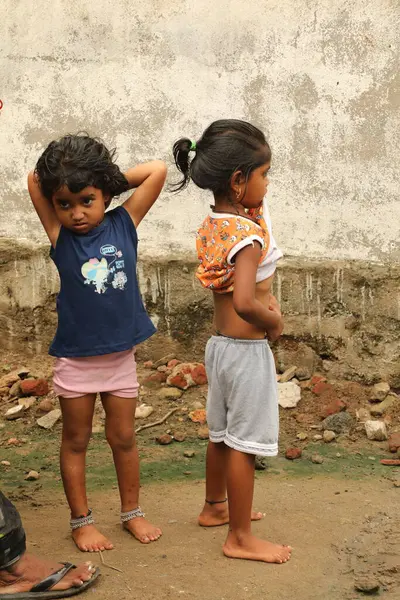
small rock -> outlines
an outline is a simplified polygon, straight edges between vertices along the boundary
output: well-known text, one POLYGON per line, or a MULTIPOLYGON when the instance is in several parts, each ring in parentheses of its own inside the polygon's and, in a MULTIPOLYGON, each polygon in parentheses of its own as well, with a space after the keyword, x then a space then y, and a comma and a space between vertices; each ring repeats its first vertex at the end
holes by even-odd
POLYGON ((324 460, 325 459, 321 456, 317 454, 313 455, 312 454, 311 461, 315 464, 323 464, 324 460))
POLYGON ((49 398, 45 398, 39 403, 38 408, 41 412, 47 413, 52 411, 54 408, 54 401, 49 398))
POLYGON ((143 364, 144 368, 147 369, 152 369, 153 367, 153 361, 149 360, 150 361, 145 361, 143 364))
POLYGON ((185 441, 186 440, 186 436, 185 433, 177 431, 178 432, 174 432, 173 437, 175 441, 181 443, 185 441))
POLYGON ((341 458, 341 454, 340 453, 336 453, 336 457, 339 458, 341 458))
POLYGON ((169 369, 173 369, 182 362, 176 359, 173 359, 168 362, 167 366, 169 369))
POLYGON ((33 406, 36 402, 36 398, 34 397, 22 397, 24 398, 19 398, 18 403, 19 405, 23 406, 24 410, 27 410, 33 406))
POLYGON ((154 408, 143 403, 139 406, 136 407, 135 414, 135 418, 138 419, 143 419, 147 418, 154 412, 154 408))
POLYGON ((334 391, 334 387, 330 384, 325 381, 320 381, 312 387, 312 391, 314 394, 319 396, 328 392, 333 393, 334 391))
POLYGON ((21 441, 17 438, 13 437, 15 438, 9 438, 7 442, 7 445, 11 446, 15 446, 20 445, 21 441))
POLYGON ((197 433, 197 437, 202 440, 206 440, 209 439, 209 430, 207 426, 203 426, 205 427, 200 427, 197 433))
POLYGON ((256 456, 255 459, 255 469, 258 470, 266 470, 267 468, 267 466, 266 457, 260 456, 256 456))
POLYGON ((166 365, 162 365, 157 368, 158 373, 159 372, 165 373, 170 370, 168 368, 166 365))
POLYGON ((305 432, 301 432, 296 435, 297 439, 301 441, 304 441, 308 439, 308 434, 305 433, 305 432))
POLYGON ((16 382, 20 379, 17 371, 13 371, 9 373, 0 378, 0 388, 6 387, 9 388, 16 382))
POLYGON ((158 367, 162 366, 166 366, 169 362, 175 359, 175 354, 169 354, 165 356, 154 362, 153 368, 158 369, 158 367))
POLYGON ((189 476, 193 473, 190 471, 185 471, 182 473, 186 476, 189 476))
POLYGON ((47 395, 49 392, 49 386, 47 380, 43 379, 26 379, 21 381, 20 385, 21 387, 21 391, 22 395, 27 396, 38 396, 38 397, 47 395))
POLYGON ((28 376, 30 372, 28 368, 23 366, 23 367, 18 368, 16 371, 17 374, 20 379, 24 379, 28 376))
POLYGON ((24 411, 24 407, 20 405, 16 405, 7 410, 5 414, 5 418, 8 420, 14 420, 19 418, 23 416, 24 411))
POLYGON ((156 442, 161 445, 168 445, 172 443, 173 439, 171 435, 167 434, 162 434, 164 435, 161 435, 156 438, 156 442))
POLYGON ((11 463, 9 461, 5 460, 3 460, 2 462, 1 460, 1 465, 7 467, 11 466, 11 463))
POLYGON ((354 425, 354 418, 348 412, 344 411, 329 416, 322 422, 322 426, 324 430, 329 430, 333 431, 338 434, 345 433, 351 430, 354 425))
POLYGON ((388 435, 386 425, 383 421, 365 421, 365 429, 368 439, 378 441, 383 441, 388 439, 388 435))
POLYGON ((358 577, 355 581, 354 586, 357 591, 360 591, 366 594, 375 594, 380 589, 380 584, 378 580, 372 575, 364 575, 358 577))
POLYGON ((341 412, 345 410, 346 410, 347 406, 346 403, 341 400, 337 398, 336 398, 334 399, 333 399, 323 407, 320 414, 322 419, 324 419, 331 415, 333 415, 341 412))
POLYGON ((325 430, 323 435, 323 439, 325 443, 330 443, 336 439, 336 434, 334 431, 326 430, 325 430))
POLYGON ((162 399, 168 399, 175 400, 180 399, 183 393, 180 389, 172 387, 161 388, 157 393, 157 396, 162 399))
POLYGON ((40 476, 38 472, 34 470, 31 470, 26 476, 24 479, 28 481, 34 481, 38 480, 40 476))
POLYGON ((296 378, 300 381, 304 381, 309 379, 310 375, 308 368, 300 367, 298 369, 297 367, 295 374, 296 378))
POLYGON ((287 382, 285 383, 278 383, 278 389, 279 405, 283 408, 295 408, 298 404, 301 399, 301 390, 298 385, 292 382, 287 382))
POLYGON ((167 378, 167 377, 166 373, 162 373, 157 371, 148 376, 144 379, 142 384, 144 387, 151 388, 155 388, 160 387, 161 384, 166 382, 167 378))
POLYGON ((397 452, 400 448, 400 432, 396 432, 398 433, 392 433, 390 437, 389 438, 389 450, 392 454, 393 453, 397 452))
POLYGON ((189 458, 193 458, 195 456, 195 452, 192 450, 185 450, 183 454, 184 454, 184 457, 189 458))
POLYGON ((61 410, 59 409, 55 409, 53 410, 37 420, 37 424, 41 427, 48 430, 53 428, 54 426, 61 417, 61 410))
POLYGON ((395 394, 388 394, 385 400, 371 407, 371 415, 376 416, 380 416, 384 415, 386 411, 390 409, 393 406, 398 403, 399 397, 395 394))
POLYGON ((316 434, 313 436, 313 440, 316 441, 321 441, 323 438, 324 437, 320 434, 316 434))
POLYGON ((206 410, 204 409, 198 409, 200 410, 196 410, 189 413, 189 417, 191 421, 196 423, 205 424, 206 422, 206 410))
POLYGON ((390 391, 390 387, 388 383, 386 382, 381 382, 379 383, 374 385, 371 391, 370 400, 371 402, 375 402, 377 401, 381 402, 386 398, 390 391))
POLYGON ((369 410, 365 408, 361 408, 356 411, 356 416, 358 421, 362 423, 364 423, 368 420, 370 420, 371 414, 369 410))
POLYGON ((197 385, 203 385, 207 383, 207 377, 204 365, 201 363, 179 363, 173 370, 167 381, 168 385, 184 390, 197 385))
POLYGON ((286 451, 285 455, 286 459, 291 460, 293 460, 301 458, 302 454, 302 450, 299 448, 294 448, 288 448, 286 451))
POLYGON ((21 394, 21 382, 18 380, 13 384, 9 390, 9 395, 11 398, 15 397, 19 397, 21 394))
MULTIPOLYGON (((393 483, 394 487, 399 488, 400 488, 400 479, 396 480, 394 480, 393 483)), ((2 462, 6 462, 8 461, 4 461, 2 462)))
POLYGON ((297 366, 291 366, 282 373, 280 377, 280 383, 285 383, 290 381, 295 375, 297 370, 297 366))

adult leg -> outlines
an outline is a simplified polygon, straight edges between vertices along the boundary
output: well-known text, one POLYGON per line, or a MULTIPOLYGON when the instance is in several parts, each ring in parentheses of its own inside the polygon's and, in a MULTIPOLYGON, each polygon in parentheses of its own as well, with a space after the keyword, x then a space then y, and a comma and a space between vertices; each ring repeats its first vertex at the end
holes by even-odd
MULTIPOLYGON (((60 403, 63 419, 63 427, 60 457, 60 467, 64 488, 71 513, 71 522, 75 521, 74 527, 79 524, 83 524, 83 520, 79 523, 79 519, 90 516, 86 492, 85 473, 87 447, 91 436, 94 407, 96 398, 96 394, 88 394, 77 398, 60 398, 60 403)), ((89 518, 89 523, 72 529, 72 536, 78 548, 83 551, 92 552, 114 548, 112 543, 98 531, 89 518)))
MULTIPOLYGON (((0 596, 28 592, 36 585, 57 571, 65 566, 52 561, 45 561, 26 553, 25 534, 18 511, 6 497, 0 491, 0 596)), ((85 590, 97 576, 97 572, 92 563, 87 562, 68 572, 51 588, 55 591, 69 590, 76 587, 85 590)))
POLYGON ((135 537, 143 543, 149 543, 158 539, 162 533, 160 529, 147 521, 142 514, 139 508, 140 473, 139 464, 139 458, 134 429, 136 398, 122 398, 109 393, 102 393, 101 397, 106 414, 106 436, 112 450, 117 476, 121 501, 121 519, 128 519, 123 521, 123 526, 135 537), (132 511, 138 511, 136 517, 133 513, 130 519, 128 514, 132 511))

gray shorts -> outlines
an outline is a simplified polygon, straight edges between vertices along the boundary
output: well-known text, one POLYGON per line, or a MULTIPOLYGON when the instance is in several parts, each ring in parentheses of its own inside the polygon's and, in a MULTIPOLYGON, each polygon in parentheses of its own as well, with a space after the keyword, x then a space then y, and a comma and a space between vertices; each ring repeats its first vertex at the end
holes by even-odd
POLYGON ((263 456, 276 456, 278 452, 279 418, 278 397, 275 362, 267 340, 245 340, 229 338, 221 336, 213 336, 208 341, 205 354, 205 363, 208 379, 207 419, 209 430, 210 440, 215 443, 224 442, 227 446, 245 453, 263 456))

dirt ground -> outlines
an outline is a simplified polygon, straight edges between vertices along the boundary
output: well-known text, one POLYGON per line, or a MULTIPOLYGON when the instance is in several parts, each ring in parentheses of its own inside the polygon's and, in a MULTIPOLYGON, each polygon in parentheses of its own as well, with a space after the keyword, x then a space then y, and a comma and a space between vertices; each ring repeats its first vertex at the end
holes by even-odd
MULTIPOLYGON (((199 424, 190 421, 190 411, 205 405, 206 386, 191 388, 178 400, 164 400, 157 395, 158 387, 141 389, 141 401, 154 407, 153 415, 138 424, 158 420, 173 408, 178 409, 164 424, 138 433, 143 485, 141 503, 150 519, 162 527, 164 536, 157 542, 145 547, 131 538, 118 525, 119 501, 111 454, 105 439, 101 406, 96 407, 95 430, 88 452, 87 480, 90 500, 99 528, 114 541, 116 549, 103 555, 107 563, 123 573, 102 564, 100 555, 90 556, 102 569, 102 578, 85 597, 105 600, 114 597, 121 600, 139 597, 145 600, 177 598, 221 600, 311 600, 351 600, 364 596, 353 587, 360 577, 367 574, 379 581, 381 597, 400 599, 400 470, 381 466, 379 458, 389 458, 387 442, 370 442, 355 417, 358 408, 368 406, 368 389, 354 382, 335 382, 335 392, 346 404, 355 421, 352 431, 329 444, 313 440, 321 425, 321 400, 304 387, 297 409, 281 410, 280 457, 267 461, 267 470, 258 471, 254 507, 267 515, 263 521, 254 525, 255 533, 271 540, 292 545, 294 550, 291 562, 281 566, 225 559, 221 550, 227 528, 205 529, 198 527, 195 521, 204 497, 204 460, 207 441, 198 439, 199 424), (156 443, 157 435, 182 433, 186 440, 163 447, 156 443), (300 460, 286 461, 283 454, 288 446, 300 447, 304 453, 300 460), (313 464, 310 459, 315 454, 323 456, 323 464, 313 464), (185 449, 195 452, 194 458, 184 458, 185 449), (298 441, 298 432, 306 432, 307 440, 298 441)), ((5 421, 0 427, 0 459, 8 463, 0 467, 0 487, 17 505, 23 517, 30 550, 48 557, 77 562, 88 559, 73 546, 68 531, 69 515, 62 492, 58 466, 58 451, 61 429, 60 422, 50 431, 43 431, 35 423, 41 412, 34 406, 16 421, 5 421), (26 472, 37 470, 41 478, 36 482, 25 481, 26 472)), ((38 355, 27 363, 32 375, 50 377, 51 360, 38 355)), ((11 355, 3 358, 3 373, 25 364, 22 356, 11 355)), ((400 416, 397 412, 386 416, 391 431, 400 429, 400 416)), ((138 372, 140 382, 151 372, 139 364, 138 372)), ((1 409, 4 413, 14 402, 4 397, 1 409)))
MULTIPOLYGON (((387 480, 352 481, 318 476, 310 478, 274 477, 262 474, 257 483, 254 505, 267 513, 266 519, 253 526, 256 533, 269 539, 291 544, 295 548, 291 561, 284 565, 271 565, 226 559, 220 552, 227 528, 207 529, 197 527, 195 519, 201 505, 204 491, 202 482, 171 483, 148 485, 143 489, 142 501, 149 517, 163 528, 164 535, 158 542, 145 546, 130 538, 117 524, 118 506, 117 492, 97 492, 92 495, 92 504, 102 531, 113 539, 117 549, 105 554, 105 562, 123 571, 118 572, 101 564, 100 556, 95 555, 92 560, 102 568, 102 576, 95 589, 86 596, 106 600, 113 597, 123 600, 138 597, 147 600, 178 598, 221 600, 261 600, 267 598, 279 600, 345 600, 361 597, 354 589, 355 577, 364 572, 375 574, 385 586, 384 597, 396 599, 400 598, 400 540, 399 491, 387 480)), ((33 508, 23 502, 19 504, 28 535, 30 549, 49 557, 78 561, 84 558, 71 542, 67 528, 68 514, 62 494, 38 496, 45 506, 33 508)))

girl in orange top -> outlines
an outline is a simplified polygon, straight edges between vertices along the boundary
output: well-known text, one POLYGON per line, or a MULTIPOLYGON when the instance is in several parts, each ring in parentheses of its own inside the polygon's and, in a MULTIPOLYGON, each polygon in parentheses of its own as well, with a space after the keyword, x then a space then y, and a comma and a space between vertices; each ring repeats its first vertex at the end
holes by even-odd
POLYGON ((277 261, 281 254, 274 241, 263 200, 267 190, 271 151, 263 133, 249 123, 235 120, 222 120, 211 124, 196 143, 184 137, 174 144, 175 161, 184 178, 176 185, 176 190, 184 189, 191 179, 198 187, 213 192, 215 203, 212 213, 204 221, 197 233, 197 250, 200 263, 197 276, 202 285, 213 292, 215 313, 214 322, 216 333, 207 343, 205 361, 209 384, 207 404, 207 416, 210 438, 207 454, 206 501, 198 521, 201 526, 216 526, 230 522, 229 532, 223 549, 225 556, 284 564, 291 556, 291 547, 264 541, 251 534, 251 520, 260 520, 262 513, 252 513, 255 455, 272 456, 277 455, 279 420, 275 363, 267 340, 275 340, 282 334, 283 322, 278 303, 270 292, 277 261), (191 152, 195 153, 193 159, 188 158, 191 152))

